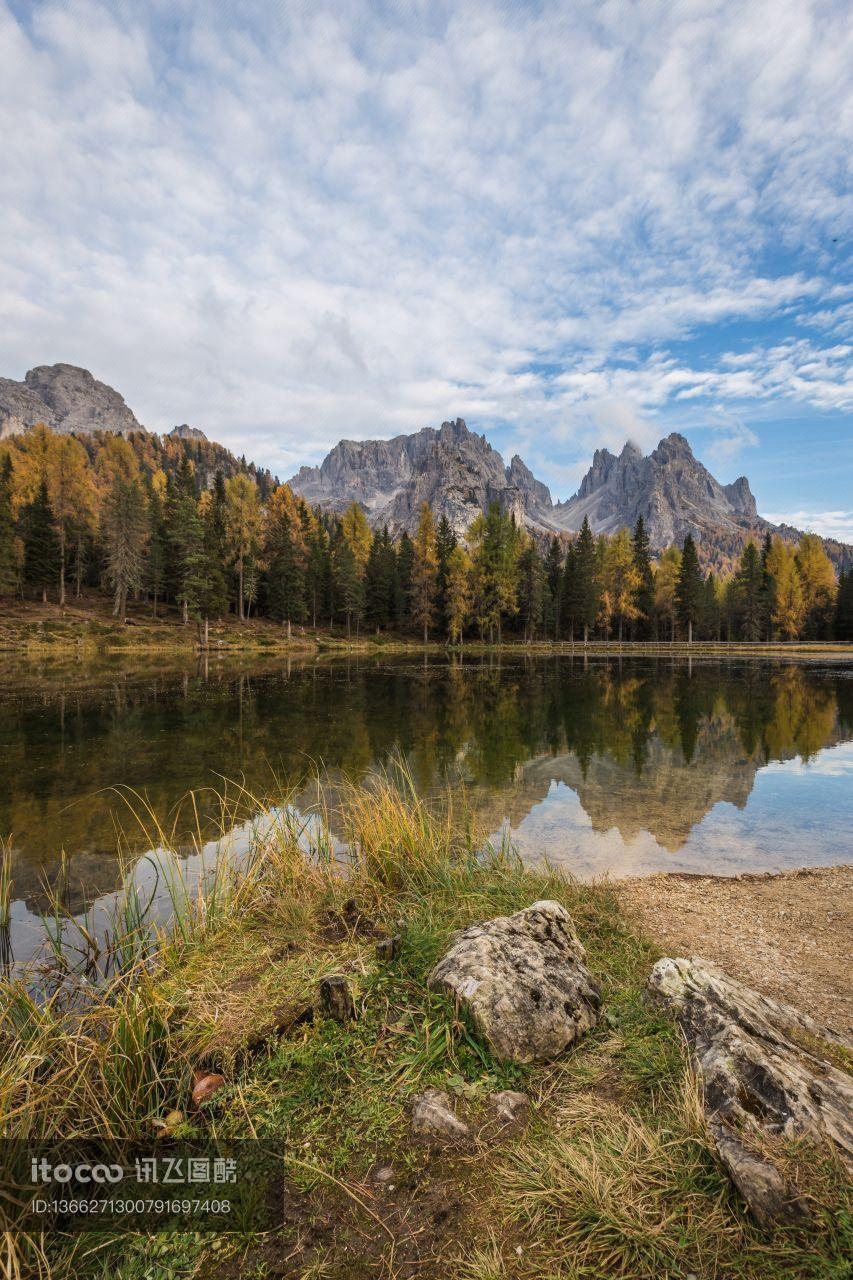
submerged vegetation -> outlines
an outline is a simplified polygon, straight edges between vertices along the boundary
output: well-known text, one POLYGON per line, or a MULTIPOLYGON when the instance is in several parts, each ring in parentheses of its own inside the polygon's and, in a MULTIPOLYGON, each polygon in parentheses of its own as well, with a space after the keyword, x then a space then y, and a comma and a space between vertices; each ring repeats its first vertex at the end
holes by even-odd
MULTIPOLYGON (((9 1231, 3 1238, 5 1275, 175 1276, 462 1277, 472 1280, 610 1277, 638 1280, 699 1276, 841 1280, 849 1253, 838 1171, 800 1152, 801 1180, 814 1208, 811 1228, 763 1233, 751 1222, 714 1159, 679 1034, 642 996, 655 951, 622 916, 613 890, 523 868, 509 848, 485 849, 468 813, 448 796, 429 805, 402 769, 333 791, 318 787, 316 812, 301 821, 284 805, 265 809, 248 850, 238 856, 226 844, 196 888, 171 860, 171 920, 154 929, 139 915, 133 890, 111 928, 118 972, 98 986, 65 972, 51 994, 37 997, 21 977, 0 986, 0 1112, 5 1135, 144 1137, 160 1131, 258 1137, 280 1147, 284 1178, 282 1227, 240 1235, 86 1236, 48 1239, 9 1231), (428 991, 425 979, 454 929, 472 920, 513 912, 540 898, 558 899, 570 910, 603 993, 606 1017, 578 1046, 551 1064, 523 1067, 496 1061, 447 998, 428 991), (412 1139, 406 1113, 411 1096, 429 1084, 453 1092, 475 1135, 468 1144, 438 1152, 412 1139), (534 1104, 527 1129, 497 1130, 489 1118, 485 1096, 500 1088, 524 1089, 534 1104), (314 997, 320 980, 332 973, 346 975, 354 994, 357 1018, 344 1024, 324 1016, 314 997), (196 1111, 187 1106, 195 1068, 220 1071, 227 1084, 196 1111), (401 950, 391 963, 377 957, 376 938, 400 933, 401 950), (393 1169, 393 1183, 381 1186, 372 1175, 378 1166, 393 1169)), ((166 833, 152 831, 151 846, 166 844, 166 833)))

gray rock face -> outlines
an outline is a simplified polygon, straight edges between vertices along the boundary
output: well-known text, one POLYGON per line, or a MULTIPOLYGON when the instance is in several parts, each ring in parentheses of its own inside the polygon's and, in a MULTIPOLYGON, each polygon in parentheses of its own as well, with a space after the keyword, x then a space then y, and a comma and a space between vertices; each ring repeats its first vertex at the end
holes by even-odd
POLYGON ((414 1098, 412 1105, 411 1122, 413 1131, 425 1137, 449 1140, 465 1138, 470 1134, 469 1126, 455 1116, 447 1094, 435 1088, 431 1088, 414 1098))
POLYGON ((660 442, 651 454, 645 458, 636 447, 627 443, 618 458, 606 449, 596 451, 591 468, 574 497, 553 507, 552 518, 555 524, 568 531, 578 530, 586 516, 594 532, 612 533, 635 524, 642 514, 653 549, 660 549, 674 542, 681 543, 689 532, 701 542, 727 536, 740 542, 747 530, 759 523, 755 502, 745 476, 723 487, 694 456, 685 437, 674 433, 660 442))
POLYGON ((798 1011, 768 998, 735 981, 705 961, 667 958, 656 962, 649 980, 650 995, 659 1003, 675 1012, 685 1033, 701 1080, 708 1124, 721 1161, 756 1218, 763 1223, 796 1221, 807 1217, 807 1208, 772 1157, 772 1139, 804 1137, 831 1144, 853 1172, 853 1079, 831 1063, 832 1045, 844 1042, 798 1011))
POLYGON ((39 423, 44 423, 57 431, 81 433, 101 429, 124 433, 143 429, 121 395, 111 387, 95 379, 88 370, 67 364, 35 367, 27 373, 23 382, 0 378, 0 438, 19 433, 39 423))
POLYGON ((469 430, 462 419, 443 423, 439 430, 430 428, 384 441, 341 441, 328 455, 320 467, 303 467, 288 483, 310 503, 341 512, 354 501, 362 504, 373 527, 387 524, 392 532, 415 531, 422 502, 429 502, 437 519, 445 514, 458 536, 463 536, 477 514, 486 511, 492 502, 498 502, 504 510, 512 511, 520 524, 540 525, 539 511, 550 508, 551 500, 547 487, 537 480, 518 457, 506 468, 500 455, 487 441, 469 430))
POLYGON ((207 437, 201 429, 187 425, 189 424, 182 424, 174 427, 167 435, 171 438, 194 441, 207 441, 207 437))
POLYGON ((555 1058, 599 1021, 600 990, 585 965, 585 951, 575 932, 570 915, 558 902, 540 901, 512 916, 498 918, 470 926, 456 935, 450 947, 429 976, 429 986, 453 994, 468 1011, 478 1029, 498 1057, 521 1063, 555 1058))

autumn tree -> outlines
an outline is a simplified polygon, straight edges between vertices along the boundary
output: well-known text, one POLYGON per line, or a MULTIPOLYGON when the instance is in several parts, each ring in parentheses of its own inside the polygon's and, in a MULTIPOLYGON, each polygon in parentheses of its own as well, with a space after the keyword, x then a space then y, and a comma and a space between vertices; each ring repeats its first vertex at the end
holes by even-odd
POLYGON ((601 600, 606 602, 608 619, 612 616, 618 622, 618 640, 622 642, 625 623, 633 622, 640 614, 637 601, 641 580, 633 546, 627 530, 622 529, 606 542, 603 548, 601 572, 601 600))
POLYGON ((446 596, 447 634, 451 644, 462 644, 465 629, 469 622, 471 605, 471 577, 472 565, 469 555, 462 546, 456 545, 449 554, 447 567, 446 596))
POLYGON ((289 485, 281 485, 272 494, 265 513, 264 548, 267 605, 272 618, 289 623, 304 621, 307 613, 306 588, 306 574, 308 554, 299 507, 289 485))
POLYGON ((774 629, 784 640, 792 640, 797 638, 805 616, 805 600, 794 548, 777 535, 773 540, 767 559, 767 571, 772 584, 773 602, 771 622, 774 629))
POLYGON ((10 454, 6 454, 0 463, 0 599, 15 593, 18 586, 18 569, 16 551, 16 530, 12 507, 12 484, 13 466, 10 454))
POLYGON ((364 576, 372 542, 372 534, 364 512, 361 506, 354 502, 346 509, 341 522, 343 535, 351 549, 359 575, 364 576))
POLYGON ((677 593, 681 567, 681 552, 676 546, 670 546, 661 556, 655 569, 655 613, 658 621, 663 621, 669 625, 670 640, 674 640, 678 608, 677 593))
POLYGON ((48 493, 59 544, 58 568, 59 572, 59 604, 64 607, 66 600, 66 569, 69 550, 75 530, 80 538, 93 515, 94 496, 87 454, 81 443, 70 435, 52 436, 46 459, 46 476, 48 493))
POLYGON ((236 576, 236 609, 238 620, 245 621, 247 561, 254 561, 257 553, 261 521, 259 498, 256 483, 246 475, 238 473, 225 483, 226 511, 226 532, 236 576))
POLYGON ((835 600, 836 584, 834 568, 826 553, 822 540, 814 533, 806 533, 801 537, 796 553, 796 563, 802 588, 804 616, 801 631, 802 636, 807 639, 828 639, 831 634, 835 600))
POLYGON ((416 533, 413 541, 414 553, 411 589, 411 611, 413 623, 423 630, 424 644, 428 641, 429 628, 435 624, 438 572, 438 563, 435 522, 428 503, 422 502, 416 533))

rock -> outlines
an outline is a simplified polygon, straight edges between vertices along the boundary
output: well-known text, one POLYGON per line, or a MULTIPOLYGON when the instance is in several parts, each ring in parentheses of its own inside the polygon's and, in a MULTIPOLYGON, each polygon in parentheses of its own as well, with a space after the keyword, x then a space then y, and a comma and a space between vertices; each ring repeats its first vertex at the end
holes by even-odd
POLYGON ((519 1091, 506 1090, 498 1092, 494 1092, 489 1095, 488 1100, 498 1120, 505 1124, 510 1124, 527 1121, 530 1109, 530 1100, 527 1094, 519 1091))
POLYGON ((323 1011, 330 1017, 340 1022, 348 1022, 355 1018, 355 1008, 353 998, 346 978, 342 975, 331 975, 321 980, 320 986, 320 998, 323 1011))
POLYGON ((600 989, 585 966, 585 952, 575 932, 570 915, 558 902, 541 901, 517 913, 470 926, 456 935, 450 947, 429 976, 429 986, 455 995, 499 1058, 523 1063, 554 1058, 599 1021, 600 989))
POLYGON ((648 982, 652 999, 677 1013, 701 1079, 708 1126, 721 1161, 757 1220, 763 1224, 796 1222, 809 1216, 806 1207, 773 1157, 773 1139, 804 1137, 833 1146, 844 1163, 853 1171, 853 1079, 832 1064, 833 1047, 845 1042, 795 1009, 757 993, 701 959, 666 958, 656 962, 648 982))
POLYGON ((199 1107, 215 1095, 225 1084, 225 1078, 221 1074, 213 1073, 196 1072, 191 1097, 194 1106, 199 1107))
POLYGON ((456 1139, 467 1137, 470 1132, 468 1125, 457 1118, 452 1109, 450 1100, 447 1094, 435 1088, 430 1088, 413 1099, 411 1121, 414 1132, 433 1138, 456 1139))
POLYGON ((99 381, 86 369, 67 364, 31 368, 23 382, 0 378, 0 438, 23 431, 41 421, 59 432, 87 433, 97 429, 119 432, 142 431, 142 427, 119 393, 106 384, 99 381))

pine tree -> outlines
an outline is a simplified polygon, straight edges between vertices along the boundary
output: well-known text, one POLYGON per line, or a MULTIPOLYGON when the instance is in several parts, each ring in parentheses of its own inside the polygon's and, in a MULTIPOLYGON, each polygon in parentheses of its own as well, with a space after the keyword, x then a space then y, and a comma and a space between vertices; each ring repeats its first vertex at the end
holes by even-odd
POLYGON ((772 539, 769 530, 765 535, 762 546, 761 557, 761 634, 763 639, 769 641, 772 637, 773 624, 772 617, 775 605, 773 580, 768 568, 768 560, 772 547, 772 539))
POLYGON ((377 531, 374 536, 365 576, 366 603, 365 608, 367 623, 378 632, 394 623, 394 589, 396 570, 396 553, 386 525, 381 532, 377 531))
POLYGON ((638 578, 638 583, 635 600, 637 611, 634 628, 634 633, 638 639, 649 640, 652 634, 654 609, 654 579, 650 551, 650 543, 642 515, 637 520, 632 538, 633 559, 638 578))
POLYGON ((853 567, 841 573, 839 580, 836 601, 834 624, 834 638, 841 641, 853 641, 853 567))
POLYGON ((438 569, 435 523, 428 503, 423 501, 413 544, 414 554, 411 584, 411 611, 413 623, 423 629, 424 645, 428 642, 429 629, 435 624, 438 569))
POLYGON ((696 546, 692 535, 688 533, 684 542, 676 594, 678 617, 682 626, 687 628, 688 636, 688 643, 692 643, 694 626, 698 624, 701 618, 703 599, 703 580, 699 564, 696 546))
POLYGON ((414 553, 414 547, 408 533, 404 530, 400 539, 397 554, 394 594, 395 625, 399 631, 408 631, 411 626, 411 616, 410 607, 414 553))
POLYGON ((518 561, 521 551, 521 538, 513 517, 502 512, 498 503, 492 503, 486 514, 477 516, 468 531, 468 540, 472 549, 474 596, 474 609, 481 628, 489 630, 490 638, 494 637, 495 629, 500 644, 503 618, 515 616, 518 606, 518 561))
POLYGON ((590 628, 594 626, 599 609, 599 588, 597 577, 596 544, 586 515, 575 547, 575 563, 577 610, 577 623, 583 629, 584 643, 588 642, 590 628))
POLYGON ((570 642, 574 642, 576 629, 583 625, 580 616, 580 607, 577 550, 577 542, 571 542, 566 553, 560 588, 560 636, 567 631, 570 642))
MULTIPOLYGON (((307 602, 312 628, 317 629, 318 617, 324 617, 331 607, 331 563, 328 531, 320 519, 315 519, 307 534, 307 547, 306 590, 307 602)), ((308 523, 303 514, 303 527, 308 523)))
POLYGON ((147 486, 148 534, 144 585, 152 600, 152 615, 157 618, 158 602, 164 595, 167 579, 167 567, 169 551, 164 504, 159 488, 150 481, 147 486))
POLYGON ((744 548, 735 580, 735 598, 738 626, 742 638, 748 641, 756 641, 761 638, 763 627, 763 571, 760 555, 754 542, 750 540, 744 548))
POLYGON ((274 491, 267 506, 264 544, 267 605, 271 616, 279 621, 302 623, 307 616, 306 583, 308 552, 305 542, 302 522, 296 500, 289 486, 283 484, 274 491))
POLYGON ((544 565, 533 541, 529 540, 519 559, 519 611, 524 629, 524 639, 527 644, 533 642, 543 623, 546 589, 544 565))
POLYGON ((18 571, 16 551, 16 536, 15 523, 12 512, 12 477, 13 469, 11 456, 7 454, 0 464, 0 599, 15 594, 18 587, 18 571))
POLYGON ((340 611, 344 615, 348 639, 351 634, 353 621, 357 630, 364 611, 364 581, 357 560, 350 543, 341 531, 332 547, 332 568, 334 587, 334 598, 340 611))
POLYGON ((114 614, 124 622, 127 614, 127 599, 129 592, 140 589, 144 580, 144 550, 148 529, 148 519, 144 492, 140 480, 117 473, 105 498, 102 516, 102 531, 106 546, 107 576, 114 593, 114 614))
POLYGON ((564 559, 562 545, 558 536, 553 536, 545 560, 545 625, 550 635, 555 641, 559 639, 561 630, 561 611, 563 592, 564 559))
POLYGON ((57 580, 59 572, 60 548, 48 495, 47 480, 43 479, 34 497, 22 510, 21 515, 24 555, 24 581, 40 593, 43 603, 47 602, 47 592, 49 585, 57 580))

